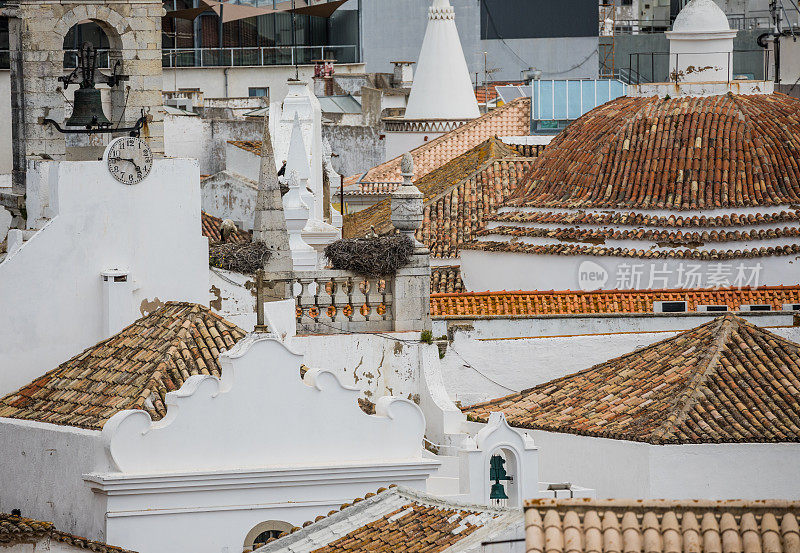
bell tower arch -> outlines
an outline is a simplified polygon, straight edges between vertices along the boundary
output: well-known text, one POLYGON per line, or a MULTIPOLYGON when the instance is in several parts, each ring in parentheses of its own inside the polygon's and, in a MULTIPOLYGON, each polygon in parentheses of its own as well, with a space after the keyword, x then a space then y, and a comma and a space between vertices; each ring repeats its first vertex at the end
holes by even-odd
POLYGON ((82 22, 91 21, 101 27, 109 40, 109 64, 112 68, 119 60, 118 71, 129 79, 111 90, 111 111, 108 115, 116 127, 129 127, 144 113, 148 120, 141 132, 141 137, 148 142, 155 155, 163 155, 163 117, 159 108, 162 104, 161 23, 164 11, 161 0, 132 0, 125 2, 18 0, 7 3, 2 12, 8 16, 11 53, 12 123, 14 168, 13 193, 24 194, 27 161, 33 159, 66 160, 68 141, 51 125, 42 124, 44 119, 50 119, 63 124, 67 114, 64 88, 58 79, 65 75, 63 46, 65 37, 72 27, 82 22))

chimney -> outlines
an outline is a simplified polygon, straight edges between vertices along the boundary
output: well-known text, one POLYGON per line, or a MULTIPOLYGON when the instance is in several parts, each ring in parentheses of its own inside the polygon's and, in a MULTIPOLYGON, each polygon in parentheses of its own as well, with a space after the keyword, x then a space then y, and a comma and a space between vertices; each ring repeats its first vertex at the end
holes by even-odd
POLYGON ((102 321, 104 338, 107 338, 119 332, 131 322, 132 306, 132 288, 128 271, 116 269, 102 271, 103 315, 102 321))
POLYGON ((393 61, 392 63, 394 67, 393 78, 393 86, 399 88, 411 88, 413 81, 413 69, 412 65, 416 62, 402 61, 393 61))

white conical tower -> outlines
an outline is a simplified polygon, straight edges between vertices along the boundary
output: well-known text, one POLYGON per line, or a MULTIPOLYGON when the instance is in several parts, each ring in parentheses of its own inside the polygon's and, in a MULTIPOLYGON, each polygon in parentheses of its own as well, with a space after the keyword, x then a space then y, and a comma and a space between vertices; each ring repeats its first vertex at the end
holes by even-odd
POLYGON ((480 114, 455 22, 455 12, 448 0, 434 0, 429 10, 427 28, 405 114, 405 119, 439 119, 456 120, 477 118, 480 114))

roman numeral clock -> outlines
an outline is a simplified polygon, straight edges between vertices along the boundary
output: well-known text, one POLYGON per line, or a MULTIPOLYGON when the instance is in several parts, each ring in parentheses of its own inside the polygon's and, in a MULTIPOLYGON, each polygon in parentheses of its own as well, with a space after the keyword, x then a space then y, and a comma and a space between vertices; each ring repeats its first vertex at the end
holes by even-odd
POLYGON ((122 184, 131 185, 138 184, 148 176, 152 168, 153 158, 152 151, 146 142, 136 137, 122 137, 111 142, 107 149, 107 159, 108 169, 112 176, 122 184))

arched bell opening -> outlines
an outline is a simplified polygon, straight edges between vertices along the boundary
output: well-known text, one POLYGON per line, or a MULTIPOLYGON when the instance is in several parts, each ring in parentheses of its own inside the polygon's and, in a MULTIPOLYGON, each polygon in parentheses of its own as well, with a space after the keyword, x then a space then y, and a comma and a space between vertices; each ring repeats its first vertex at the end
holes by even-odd
POLYGON ((252 551, 266 544, 270 539, 277 538, 283 533, 287 533, 291 531, 293 524, 284 521, 270 520, 259 523, 249 531, 244 541, 243 547, 243 551, 252 551))
MULTIPOLYGON (((63 41, 63 64, 64 76, 76 71, 77 83, 61 90, 65 103, 65 128, 84 128, 90 124, 112 127, 120 127, 124 104, 124 94, 120 94, 119 88, 124 89, 124 85, 112 88, 99 80, 90 88, 85 88, 81 83, 84 69, 89 66, 98 74, 110 75, 115 72, 122 73, 121 56, 122 41, 115 28, 101 20, 87 19, 74 24, 67 32, 63 41)), ((65 138, 66 144, 66 159, 71 160, 93 160, 100 159, 106 146, 113 137, 109 134, 67 134, 65 138)))
POLYGON ((520 507, 519 486, 519 461, 516 453, 513 449, 505 447, 497 447, 488 457, 487 467, 488 485, 488 504, 493 507, 520 507))

